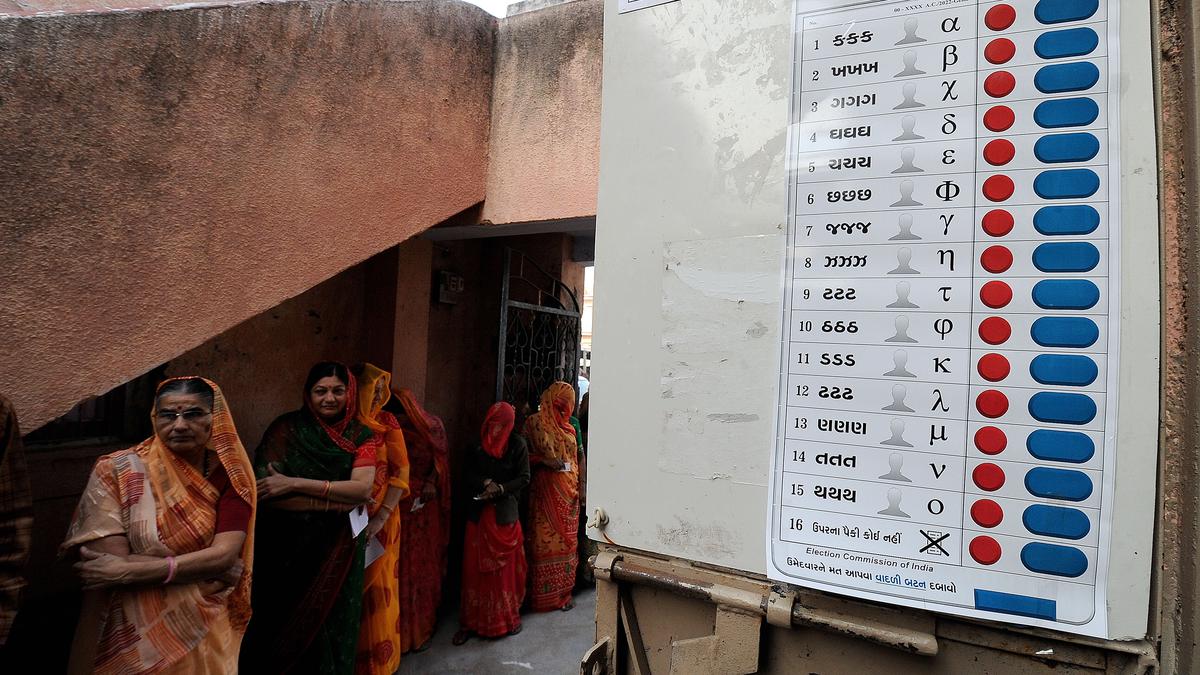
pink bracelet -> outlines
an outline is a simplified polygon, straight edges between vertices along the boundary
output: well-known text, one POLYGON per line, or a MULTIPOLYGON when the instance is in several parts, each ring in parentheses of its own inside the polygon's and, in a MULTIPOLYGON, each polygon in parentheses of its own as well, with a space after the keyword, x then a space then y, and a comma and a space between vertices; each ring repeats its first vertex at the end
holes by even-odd
POLYGON ((169 556, 166 558, 168 565, 168 574, 163 583, 165 585, 170 583, 176 575, 177 567, 176 561, 174 556, 169 556))

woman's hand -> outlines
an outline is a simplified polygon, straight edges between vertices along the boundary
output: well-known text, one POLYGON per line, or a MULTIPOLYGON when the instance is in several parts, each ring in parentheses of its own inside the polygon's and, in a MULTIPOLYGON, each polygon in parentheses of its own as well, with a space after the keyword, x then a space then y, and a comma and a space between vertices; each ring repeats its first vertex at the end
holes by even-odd
POLYGON ((374 515, 370 516, 365 532, 368 539, 376 536, 383 528, 391 514, 391 510, 384 508, 380 508, 374 515))
POLYGON ((273 464, 268 464, 267 469, 269 475, 264 478, 257 480, 257 491, 259 499, 269 499, 283 496, 293 491, 293 479, 276 471, 273 464))
POLYGON ((485 480, 484 488, 481 495, 485 500, 492 500, 500 496, 503 492, 501 486, 489 478, 485 480))
POLYGON ((558 471, 561 471, 565 469, 566 465, 562 460, 548 457, 542 460, 542 464, 548 468, 558 471))
POLYGON ((427 480, 423 485, 420 497, 423 502, 429 503, 435 500, 437 496, 437 488, 435 482, 432 480, 427 480))
POLYGON ((84 589, 102 589, 129 583, 130 577, 133 570, 133 563, 120 556, 94 551, 86 546, 82 546, 80 550, 81 561, 74 565, 82 580, 84 589))

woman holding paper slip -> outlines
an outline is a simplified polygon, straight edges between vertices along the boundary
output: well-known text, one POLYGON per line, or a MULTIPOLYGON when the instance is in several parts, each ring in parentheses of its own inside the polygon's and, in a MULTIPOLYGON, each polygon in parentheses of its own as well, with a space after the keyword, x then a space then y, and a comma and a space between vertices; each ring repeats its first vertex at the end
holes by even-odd
POLYGON ((356 418, 357 399, 356 381, 342 363, 322 362, 311 368, 304 387, 304 404, 299 410, 279 416, 268 428, 257 451, 255 465, 261 509, 256 535, 257 572, 252 598, 255 615, 247 634, 241 665, 244 672, 348 674, 354 671, 362 605, 365 539, 352 530, 353 508, 369 501, 374 481, 377 451, 384 438, 356 418))
POLYGON ((469 509, 465 537, 460 608, 460 629, 453 638, 453 644, 462 645, 472 634, 493 639, 521 631, 520 609, 526 590, 526 565, 523 536, 518 509, 518 497, 529 482, 530 472, 526 443, 522 437, 512 433, 515 423, 515 409, 509 403, 499 402, 490 407, 481 430, 481 444, 470 451, 464 459, 463 484, 466 493, 473 496, 469 509))
POLYGON ((567 382, 555 382, 542 393, 538 412, 525 421, 523 433, 530 445, 530 463, 533 470, 530 505, 532 598, 531 607, 534 611, 568 610, 574 607, 572 592, 576 579, 577 555, 577 531, 579 511, 579 449, 575 430, 570 421, 575 404, 575 391, 567 382))
POLYGON ((384 444, 378 450, 369 521, 366 530, 368 553, 363 596, 363 609, 357 656, 356 671, 359 675, 393 675, 400 665, 398 572, 399 540, 403 516, 396 508, 401 499, 408 494, 409 462, 403 431, 397 418, 382 408, 390 397, 390 374, 368 363, 354 369, 360 387, 358 421, 384 437, 384 444), (376 552, 378 558, 371 559, 372 551, 376 552))

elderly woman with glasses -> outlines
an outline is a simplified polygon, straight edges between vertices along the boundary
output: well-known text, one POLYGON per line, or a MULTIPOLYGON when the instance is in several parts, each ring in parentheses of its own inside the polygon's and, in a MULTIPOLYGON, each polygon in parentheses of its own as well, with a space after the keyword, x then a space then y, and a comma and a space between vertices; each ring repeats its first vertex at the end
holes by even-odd
POLYGON ((197 377, 169 379, 158 387, 153 414, 155 435, 138 445, 98 459, 63 546, 63 553, 78 553, 77 569, 86 592, 72 650, 70 668, 71 673, 236 673, 241 642, 250 617, 250 593, 256 489, 252 465, 241 443, 221 391, 214 383, 197 377))

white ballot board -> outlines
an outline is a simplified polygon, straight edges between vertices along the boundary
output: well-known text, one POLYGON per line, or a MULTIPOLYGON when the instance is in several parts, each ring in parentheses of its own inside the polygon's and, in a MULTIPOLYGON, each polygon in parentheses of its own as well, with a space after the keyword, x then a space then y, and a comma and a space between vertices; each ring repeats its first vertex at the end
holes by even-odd
POLYGON ((941 612, 1107 637, 1106 588, 1113 535, 1120 287, 1118 20, 1116 0, 908 1, 798 3, 788 155, 789 209, 776 446, 773 461, 767 545, 769 577, 796 585, 941 612))

